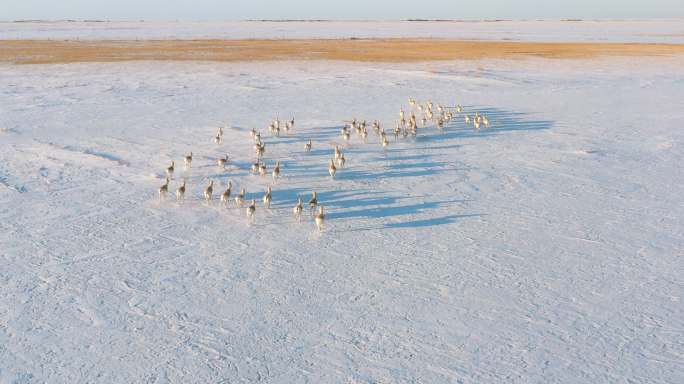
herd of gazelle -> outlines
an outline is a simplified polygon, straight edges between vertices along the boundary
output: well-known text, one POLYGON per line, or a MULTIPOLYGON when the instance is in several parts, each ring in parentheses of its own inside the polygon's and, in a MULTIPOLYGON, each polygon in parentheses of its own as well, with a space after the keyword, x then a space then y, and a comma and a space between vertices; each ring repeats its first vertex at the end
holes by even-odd
MULTIPOLYGON (((410 106, 408 115, 402 107, 399 112, 399 119, 393 131, 395 141, 399 139, 417 135, 419 126, 416 112, 421 113, 420 125, 424 127, 433 122, 440 130, 455 117, 454 112, 439 104, 434 109, 434 104, 430 101, 424 104, 416 102, 412 97, 407 100, 410 106)), ((267 174, 267 168, 262 159, 265 153, 266 145, 262 140, 260 132, 253 128, 249 131, 252 140, 257 161, 251 165, 252 174, 259 174, 263 176, 267 174)), ((351 131, 355 132, 365 142, 368 135, 367 122, 354 120, 346 121, 341 131, 341 136, 346 143, 351 139, 351 131)), ((490 127, 490 122, 486 115, 475 112, 472 116, 464 113, 461 105, 450 108, 463 117, 465 124, 472 124, 475 130, 490 127)), ((315 190, 307 204, 314 218, 314 222, 319 231, 322 230, 325 217, 324 207, 319 202, 315 190)), ((328 161, 328 173, 333 180, 339 168, 344 168, 346 161, 341 146, 335 144, 333 157, 328 161)), ((281 125, 286 133, 295 128, 295 122, 294 117, 283 125, 277 117, 268 126, 269 133, 274 136, 280 136, 281 125)), ((166 177, 165 182, 158 190, 160 200, 165 199, 175 168, 175 162, 173 161, 165 170, 166 177)), ((372 130, 380 139, 380 143, 383 148, 387 148, 390 142, 385 131, 380 125, 379 121, 375 120, 372 124, 372 130)), ((232 181, 228 181, 227 188, 220 193, 220 203, 227 206, 230 200, 232 191, 232 181)), ((246 216, 249 223, 253 223, 256 211, 256 200, 252 199, 246 210, 246 216)), ((292 212, 296 219, 301 222, 303 210, 302 200, 299 196, 292 212)), ((208 202, 212 200, 214 185, 214 181, 210 180, 203 192, 204 199, 208 202)), ((245 203, 246 192, 243 187, 234 197, 235 204, 241 208, 245 203)), ((182 183, 176 190, 176 201, 183 201, 186 193, 186 182, 184 178, 182 183)), ((264 207, 270 209, 272 198, 272 187, 268 186, 266 192, 262 197, 264 207)), ((218 168, 225 169, 229 162, 229 157, 228 154, 217 159, 218 168)), ((277 161, 271 173, 274 183, 280 176, 280 161, 277 161)), ((223 142, 223 129, 219 127, 213 138, 214 143, 219 144, 223 142)), ((185 169, 192 167, 193 153, 191 152, 184 157, 185 169)), ((313 143, 310 138, 305 144, 304 149, 307 153, 311 151, 313 143)))

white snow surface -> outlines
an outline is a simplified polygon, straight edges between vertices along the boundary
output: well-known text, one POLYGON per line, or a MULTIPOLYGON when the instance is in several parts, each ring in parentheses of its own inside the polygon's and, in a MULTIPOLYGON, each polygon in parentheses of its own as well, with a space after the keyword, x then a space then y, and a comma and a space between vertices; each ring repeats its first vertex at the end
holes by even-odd
POLYGON ((109 21, 105 22, 63 21, 0 22, 0 39, 182 39, 317 38, 396 38, 405 37, 442 38, 472 40, 500 40, 554 42, 617 42, 684 43, 684 19, 667 19, 613 20, 584 20, 580 21, 542 20, 458 21, 290 21, 225 21, 205 22, 178 21, 172 22, 150 21, 109 21))
POLYGON ((683 57, 569 61, 533 60, 391 64, 323 62, 203 63, 149 62, 0 66, 0 382, 5 383, 216 383, 684 383, 684 129, 684 61, 683 57), (384 151, 371 129, 366 143, 354 135, 347 145, 338 134, 344 119, 379 119, 389 131, 409 96, 488 114, 493 127, 476 132, 459 118, 440 132, 434 127, 423 128, 416 139, 393 141, 384 151), (269 211, 259 202, 270 178, 248 174, 253 157, 249 128, 258 127, 265 137, 268 168, 280 159, 283 178, 273 185, 274 205, 269 211), (229 179, 258 201, 255 225, 247 226, 244 210, 201 201, 201 193, 210 178, 219 194, 229 179), (314 189, 328 212, 325 230, 317 233, 310 217, 298 224, 290 211, 298 195, 306 202, 314 189), (171 194, 184 176, 189 183, 186 203, 156 199, 165 166, 177 161, 171 194), (348 165, 331 181, 325 166, 335 143, 343 145, 348 165), (268 136, 266 125, 275 116, 297 119, 294 131, 279 138, 268 136), (220 146, 210 140, 218 125, 230 123, 220 146), (227 152, 232 160, 224 172, 214 160, 227 152), (183 170, 182 155, 194 152, 193 168, 183 170), (314 141, 311 154, 302 147, 308 138, 314 141))

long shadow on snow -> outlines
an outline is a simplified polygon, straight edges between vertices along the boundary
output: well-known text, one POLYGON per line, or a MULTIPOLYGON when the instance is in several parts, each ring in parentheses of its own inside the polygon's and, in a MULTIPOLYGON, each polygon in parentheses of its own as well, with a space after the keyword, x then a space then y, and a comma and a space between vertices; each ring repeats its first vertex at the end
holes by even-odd
POLYGON ((398 228, 412 228, 427 227, 443 225, 454 223, 458 219, 472 217, 478 217, 483 215, 481 214, 467 214, 463 215, 449 215, 435 218, 420 220, 415 220, 397 223, 389 223, 384 225, 383 228, 393 229, 398 228))
POLYGON ((411 228, 417 228, 430 227, 450 224, 455 222, 459 219, 484 216, 482 214, 465 214, 461 215, 449 215, 423 220, 414 220, 396 223, 390 223, 378 226, 362 227, 356 227, 349 229, 339 230, 339 232, 359 232, 375 230, 411 228))
POLYGON ((384 206, 364 209, 336 212, 330 212, 327 216, 331 219, 356 218, 382 218, 415 214, 436 209, 452 203, 463 202, 461 201, 455 200, 453 201, 442 201, 428 202, 399 206, 384 206))
POLYGON ((461 116, 455 117, 453 121, 446 125, 444 129, 437 131, 432 127, 419 128, 419 135, 415 141, 422 142, 442 141, 460 138, 483 137, 500 134, 505 132, 524 131, 533 131, 550 129, 553 126, 554 122, 550 120, 525 120, 526 113, 509 111, 496 108, 479 108, 472 110, 485 114, 489 119, 492 125, 488 128, 482 128, 478 131, 473 128, 472 123, 467 124, 463 122, 461 116))

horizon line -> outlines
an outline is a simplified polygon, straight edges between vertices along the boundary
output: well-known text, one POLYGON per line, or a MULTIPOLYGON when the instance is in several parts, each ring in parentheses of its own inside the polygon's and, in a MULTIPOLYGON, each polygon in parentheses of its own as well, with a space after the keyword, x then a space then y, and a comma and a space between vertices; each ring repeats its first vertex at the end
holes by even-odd
POLYGON ((280 22, 284 23, 291 22, 461 22, 465 23, 472 22, 539 22, 547 21, 566 22, 583 22, 592 21, 609 22, 632 21, 684 20, 684 16, 665 17, 617 17, 595 18, 560 17, 538 18, 456 18, 452 19, 446 18, 407 18, 385 19, 355 19, 353 18, 347 19, 306 18, 296 19, 285 18, 281 19, 260 19, 256 18, 236 19, 223 19, 219 20, 201 19, 194 20, 190 19, 72 19, 68 18, 62 19, 11 19, 13 20, 0 19, 0 23, 115 23, 119 22, 142 23, 151 22, 204 23, 239 22, 280 22))

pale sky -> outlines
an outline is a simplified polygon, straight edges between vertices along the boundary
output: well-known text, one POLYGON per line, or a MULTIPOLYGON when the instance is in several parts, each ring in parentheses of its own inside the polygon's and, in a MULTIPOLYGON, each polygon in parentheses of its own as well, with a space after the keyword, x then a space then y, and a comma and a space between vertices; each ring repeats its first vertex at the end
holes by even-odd
POLYGON ((556 18, 657 18, 684 17, 684 0, 459 0, 0 0, 0 20, 33 19, 96 19, 119 20, 227 20, 262 19, 399 19, 416 18, 467 19, 499 18, 506 19, 556 18))

